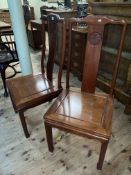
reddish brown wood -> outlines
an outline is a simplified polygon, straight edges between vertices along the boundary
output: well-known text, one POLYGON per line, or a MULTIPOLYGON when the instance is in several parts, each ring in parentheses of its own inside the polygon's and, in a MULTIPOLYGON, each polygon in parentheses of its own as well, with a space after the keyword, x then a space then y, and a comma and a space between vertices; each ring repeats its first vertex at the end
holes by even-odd
POLYGON ((52 152, 53 152, 54 148, 53 143, 52 131, 52 127, 47 123, 45 123, 46 132, 47 138, 48 142, 47 140, 49 151, 52 152))
POLYGON ((97 169, 101 170, 102 168, 103 163, 105 156, 106 150, 108 145, 108 141, 107 141, 103 143, 102 143, 99 157, 99 160, 97 164, 97 169))
MULTIPOLYGON (((47 71, 44 69, 45 65, 44 60, 45 62, 45 43, 43 43, 43 47, 42 56, 41 66, 42 74, 24 76, 12 79, 7 82, 9 91, 13 106, 16 112, 19 112, 20 117, 23 129, 26 137, 29 137, 29 135, 26 124, 25 120, 24 111, 28 109, 36 106, 48 101, 50 101, 54 98, 58 96, 62 90, 61 82, 62 70, 64 61, 64 57, 62 53, 61 58, 60 57, 61 62, 59 66, 58 75, 57 79, 56 84, 52 81, 54 62, 54 60, 55 50, 57 42, 56 38, 58 30, 57 29, 60 22, 61 24, 63 34, 65 32, 64 27, 64 21, 61 20, 58 15, 53 14, 49 14, 51 15, 48 15, 46 21, 48 21, 49 34, 49 46, 50 44, 49 51, 49 56, 47 62, 47 71), (51 71, 48 70, 50 69, 51 71)), ((63 36, 63 41, 61 44, 61 48, 64 49, 65 42, 65 38, 63 36)), ((45 31, 43 31, 43 36, 45 36, 45 31)), ((44 21, 43 24, 44 26, 44 21)))
MULTIPOLYGON (((112 20, 103 16, 96 16, 90 15, 83 19, 71 19, 69 23, 69 52, 68 50, 69 56, 67 62, 67 71, 66 90, 63 90, 56 100, 44 116, 45 126, 46 132, 47 134, 52 127, 81 136, 97 140, 101 142, 101 149, 97 166, 98 169, 102 169, 102 167, 107 147, 111 134, 111 129, 113 106, 113 92, 112 94, 114 88, 117 71, 119 65, 119 61, 121 54, 121 50, 123 45, 126 28, 126 22, 121 20, 117 21, 112 20), (116 57, 116 63, 118 63, 114 66, 113 83, 111 89, 110 94, 95 93, 95 86, 97 75, 100 58, 101 48, 103 39, 103 35, 104 29, 106 24, 118 24, 123 25, 123 30, 121 36, 120 46, 118 49, 118 53, 116 57), (83 22, 87 24, 88 28, 88 35, 86 45, 85 59, 83 75, 82 84, 81 90, 79 91, 75 89, 73 90, 69 88, 69 85, 71 65, 73 64, 73 60, 71 60, 71 49, 72 30, 74 29, 74 25, 78 26, 79 22, 83 22), (50 129, 47 128, 49 125, 50 129)), ((49 140, 53 137, 48 134, 47 137, 47 141, 49 146, 49 150, 53 151, 53 141, 49 140)))
POLYGON ((21 110, 19 113, 20 120, 23 128, 24 133, 27 139, 29 136, 29 134, 26 123, 25 119, 26 121, 24 114, 23 110, 22 112, 21 110))

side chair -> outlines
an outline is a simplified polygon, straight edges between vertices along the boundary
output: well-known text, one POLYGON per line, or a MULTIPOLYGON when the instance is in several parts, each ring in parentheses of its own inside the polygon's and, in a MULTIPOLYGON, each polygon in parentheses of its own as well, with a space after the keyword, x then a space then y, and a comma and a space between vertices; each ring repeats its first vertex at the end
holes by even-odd
POLYGON ((62 91, 55 101, 45 114, 44 116, 44 120, 47 139, 49 151, 53 152, 54 148, 53 143, 52 128, 57 128, 66 132, 74 134, 91 139, 97 140, 101 142, 101 148, 99 158, 97 165, 97 169, 102 169, 104 159, 108 144, 111 134, 111 128, 113 108, 113 93, 115 85, 118 68, 125 36, 126 30, 126 22, 123 20, 115 20, 102 16, 96 16, 90 15, 82 19, 70 19, 69 24, 69 52, 68 50, 69 55, 67 63, 66 89, 62 91), (103 36, 105 26, 110 24, 111 25, 122 25, 122 29, 118 47, 116 55, 113 74, 112 79, 112 83, 110 89, 110 93, 108 94, 101 93, 95 92, 96 83, 96 79, 98 71, 99 64, 101 51, 102 48, 103 36), (69 85, 71 65, 73 65, 73 58, 71 61, 71 50, 72 30, 76 30, 75 29, 82 24, 80 23, 87 25, 88 32, 86 46, 83 74, 81 89, 80 90, 76 89, 71 89, 69 85))
MULTIPOLYGON (((49 14, 46 18, 42 23, 43 35, 43 44, 41 62, 41 73, 36 75, 31 75, 23 76, 16 78, 12 79, 7 82, 9 91, 13 106, 15 111, 19 113, 19 115, 24 132, 26 138, 28 138, 30 135, 28 131, 26 122, 26 118, 24 114, 25 110, 37 106, 41 104, 49 101, 49 102, 54 98, 58 96, 62 90, 61 82, 62 70, 64 59, 64 55, 63 51, 59 59, 61 60, 59 65, 57 79, 55 83, 53 80, 53 75, 55 59, 58 35, 58 24, 62 29, 63 34, 65 31, 64 28, 64 21, 57 15, 53 14, 49 14), (46 57, 45 52, 45 22, 47 26, 47 22, 48 24, 48 37, 49 47, 48 58, 44 58, 46 57)), ((63 50, 64 49, 65 37, 64 36, 61 44, 61 49, 63 50)), ((64 34, 62 35, 65 36, 64 34)))
POLYGON ((4 90, 4 96, 7 97, 8 95, 8 93, 6 83, 6 79, 8 79, 13 77, 17 74, 15 73, 19 73, 20 72, 15 69, 15 65, 17 64, 19 60, 16 47, 13 31, 9 30, 8 31, 4 31, 0 33, 0 69, 1 77, 3 82, 4 90), (7 76, 6 74, 6 70, 9 66, 12 70, 13 68, 13 74, 11 76, 7 76), (11 64, 12 63, 14 64, 11 64))

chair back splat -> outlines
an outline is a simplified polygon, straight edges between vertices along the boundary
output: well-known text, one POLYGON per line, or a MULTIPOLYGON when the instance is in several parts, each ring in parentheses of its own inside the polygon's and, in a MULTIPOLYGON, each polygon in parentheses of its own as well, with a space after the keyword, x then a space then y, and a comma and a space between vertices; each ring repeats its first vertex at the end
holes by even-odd
POLYGON ((45 31, 46 27, 47 24, 48 28, 48 37, 49 49, 47 62, 46 71, 47 78, 52 82, 53 78, 53 74, 55 58, 58 56, 58 48, 60 45, 61 49, 61 57, 59 69, 58 78, 58 86, 61 86, 61 81, 62 69, 64 61, 64 57, 65 43, 65 23, 64 19, 60 18, 60 16, 56 14, 55 15, 51 13, 47 17, 46 15, 42 17, 42 23, 43 33, 43 37, 45 42, 43 44, 43 49, 41 63, 41 67, 42 73, 45 73, 45 61, 46 55, 45 57, 46 42, 47 42, 45 38, 46 38, 45 34, 47 33, 45 31), (60 31, 61 33, 61 42, 63 43, 58 43, 60 42, 59 39, 60 31))
POLYGON ((112 96, 115 85, 121 54, 125 36, 126 32, 126 22, 123 20, 115 20, 102 16, 97 16, 89 15, 82 19, 74 18, 69 20, 69 42, 68 40, 69 47, 67 63, 66 88, 67 89, 63 90, 48 110, 44 116, 45 128, 46 132, 49 151, 53 152, 54 148, 53 144, 52 127, 57 128, 66 132, 71 133, 91 139, 97 140, 101 142, 101 148, 97 165, 97 169, 102 169, 103 164, 106 151, 111 134, 112 119, 113 111, 113 98, 112 96), (96 81, 99 65, 102 47, 105 40, 104 36, 109 34, 105 32, 105 25, 115 25, 117 24, 122 26, 116 57, 114 64, 114 68, 111 86, 109 94, 99 93, 101 92, 95 92, 96 81), (86 43, 85 59, 83 71, 83 76, 81 89, 79 90, 75 88, 69 88, 70 73, 72 65, 74 65, 74 61, 71 48, 73 43, 72 37, 72 33, 75 31, 82 30, 80 27, 84 25, 88 31, 86 43))

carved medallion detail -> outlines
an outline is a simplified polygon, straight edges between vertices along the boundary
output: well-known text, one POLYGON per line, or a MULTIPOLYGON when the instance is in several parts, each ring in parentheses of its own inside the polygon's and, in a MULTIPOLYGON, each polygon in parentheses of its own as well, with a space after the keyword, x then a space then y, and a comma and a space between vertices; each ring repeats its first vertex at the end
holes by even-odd
POLYGON ((89 42, 94 45, 95 45, 99 44, 102 40, 102 38, 101 34, 97 32, 95 32, 91 33, 88 37, 89 37, 89 42))

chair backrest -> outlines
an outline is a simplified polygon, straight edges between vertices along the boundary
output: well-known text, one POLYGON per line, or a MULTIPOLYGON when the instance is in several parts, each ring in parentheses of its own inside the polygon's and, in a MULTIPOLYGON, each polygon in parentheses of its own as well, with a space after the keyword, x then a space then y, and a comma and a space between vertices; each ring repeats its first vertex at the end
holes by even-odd
POLYGON ((42 30, 43 46, 42 50, 41 67, 42 73, 44 74, 46 73, 48 79, 52 82, 53 77, 54 65, 55 61, 55 57, 58 56, 59 58, 60 63, 59 64, 58 76, 57 78, 58 82, 58 86, 61 87, 61 82, 62 70, 64 62, 65 44, 65 21, 56 14, 50 14, 46 16, 43 16, 42 19, 42 30), (49 46, 48 55, 46 67, 46 70, 45 67, 45 63, 46 57, 45 53, 47 45, 46 47, 47 42, 49 46), (46 40, 46 27, 48 30, 48 43, 46 40), (58 54, 58 50, 61 50, 60 54, 59 52, 58 54), (60 41, 59 38, 59 37, 61 37, 60 41), (57 48, 60 47, 59 49, 57 48))
MULTIPOLYGON (((11 31, 5 31, 1 33, 0 34, 0 53, 2 58, 3 58, 3 62, 11 62, 18 61, 18 56, 17 52, 16 45, 13 32, 11 31)), ((2 59, 1 60, 0 62, 2 63, 2 59)))
MULTIPOLYGON (((123 20, 116 20, 110 19, 104 16, 98 16, 90 15, 82 19, 70 19, 69 26, 69 47, 70 49, 71 47, 72 35, 72 31, 76 29, 74 28, 80 27, 80 25, 84 26, 85 28, 87 27, 88 34, 87 35, 85 54, 84 66, 83 68, 82 83, 81 90, 86 92, 93 93, 95 92, 96 82, 97 75, 98 71, 101 53, 102 45, 103 41, 103 37, 105 26, 109 24, 113 25, 118 24, 123 26, 122 29, 120 38, 119 43, 119 45, 117 49, 116 59, 115 61, 111 84, 110 93, 112 96, 114 89, 119 65, 121 54, 125 36, 126 30, 126 22, 123 20)), ((67 76, 67 88, 69 88, 69 74, 71 67, 72 63, 71 65, 71 49, 69 51, 68 67, 67 76)))
POLYGON ((23 5, 23 12, 24 18, 26 29, 27 31, 29 23, 29 22, 31 18, 29 5, 28 4, 24 4, 26 5, 23 5))

